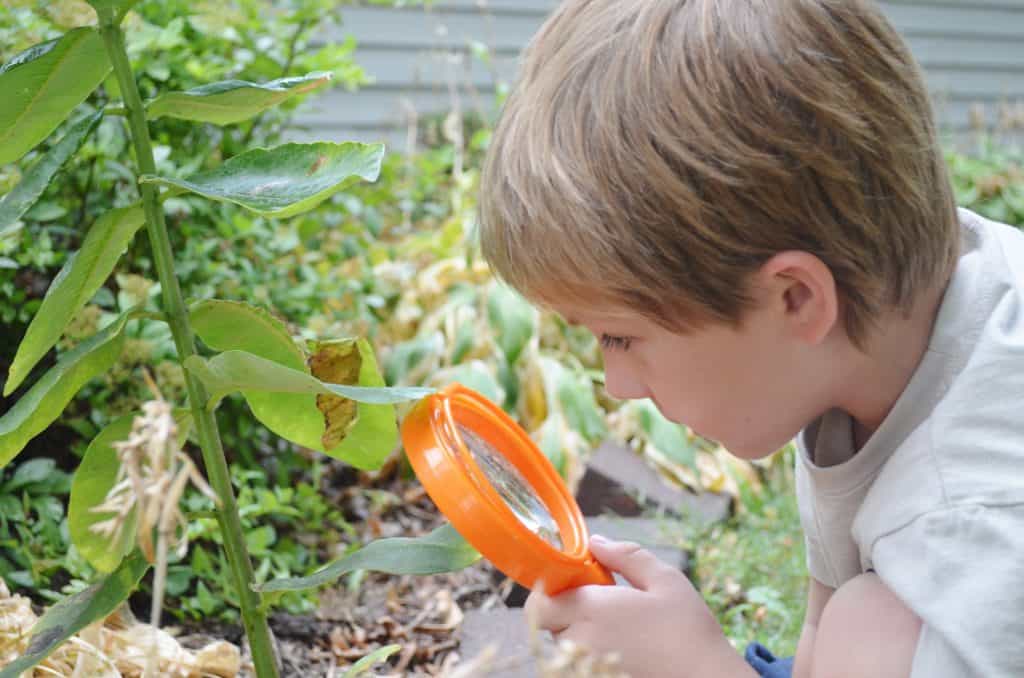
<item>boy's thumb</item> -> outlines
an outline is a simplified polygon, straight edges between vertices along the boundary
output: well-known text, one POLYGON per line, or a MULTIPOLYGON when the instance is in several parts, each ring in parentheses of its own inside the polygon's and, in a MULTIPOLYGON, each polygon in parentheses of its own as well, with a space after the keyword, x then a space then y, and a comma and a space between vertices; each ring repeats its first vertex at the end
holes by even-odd
POLYGON ((659 577, 663 576, 670 567, 637 543, 612 541, 599 535, 593 535, 590 541, 590 549, 596 559, 609 569, 622 575, 633 587, 643 590, 649 590, 659 577))

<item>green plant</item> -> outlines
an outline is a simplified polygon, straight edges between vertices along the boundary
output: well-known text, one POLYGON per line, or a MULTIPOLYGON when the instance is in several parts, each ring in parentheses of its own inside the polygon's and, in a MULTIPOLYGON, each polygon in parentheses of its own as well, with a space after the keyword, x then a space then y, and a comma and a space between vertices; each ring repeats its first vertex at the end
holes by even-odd
MULTIPOLYGON (((316 43, 312 38, 338 16, 321 0, 274 2, 267 0, 229 0, 224 3, 142 0, 127 17, 126 43, 143 97, 154 98, 161 92, 181 92, 222 80, 266 82, 299 72, 329 72, 332 86, 355 88, 367 79, 352 57, 354 42, 316 43)), ((63 167, 64 180, 50 182, 31 210, 8 228, 0 229, 0 337, 0 365, 8 366, 18 345, 12 339, 23 335, 49 283, 63 264, 66 253, 77 249, 86 226, 111 209, 129 204, 135 178, 124 160, 130 137, 120 117, 107 115, 85 137, 74 162, 63 167)), ((183 195, 165 202, 172 248, 181 254, 174 263, 182 285, 195 298, 224 296, 270 307, 301 323, 303 300, 287 277, 265 275, 288 244, 282 224, 226 205, 183 195)), ((231 125, 197 124, 166 115, 150 120, 156 164, 161 173, 183 177, 197 169, 213 167, 247 147, 276 145, 290 120, 299 97, 289 98, 253 117, 231 125)), ((137 407, 147 395, 131 375, 136 364, 169 373, 174 346, 169 334, 152 326, 146 329, 157 336, 134 336, 134 347, 149 352, 148 360, 126 363, 100 385, 90 385, 76 396, 58 422, 79 456, 85 445, 114 416, 137 407)), ((60 0, 50 3, 21 0, 0 6, 0 63, 33 44, 58 37, 69 29, 95 22, 95 13, 84 0, 60 0)), ((91 300, 104 314, 121 312, 124 293, 137 283, 148 284, 158 299, 153 260, 141 242, 132 242, 113 275, 91 300)), ((231 402, 226 416, 220 416, 230 450, 251 459, 275 442, 258 430, 244 436, 234 425, 246 418, 231 402)), ((116 77, 111 73, 88 102, 99 109, 118 96, 116 77)), ((17 183, 26 164, 0 166, 0 195, 17 183)), ((52 365, 51 353, 41 364, 52 365)))
MULTIPOLYGON (((237 489, 242 527, 254 565, 256 585, 263 584, 272 579, 307 576, 319 568, 318 553, 335 551, 340 543, 356 541, 354 532, 336 507, 329 505, 319 490, 320 463, 314 463, 314 485, 302 482, 292 486, 273 483, 262 470, 248 469, 235 465, 231 467, 232 478, 237 489)), ((230 569, 222 548, 223 541, 216 521, 212 516, 213 503, 199 492, 191 492, 184 499, 184 508, 189 515, 198 516, 189 522, 190 552, 168 568, 168 594, 176 598, 178 603, 169 611, 181 619, 198 619, 221 618, 232 621, 237 601, 231 600, 230 569), (228 592, 228 600, 210 593, 211 584, 215 590, 228 592)), ((317 603, 316 590, 307 588, 288 592, 275 602, 291 614, 309 614, 316 610, 317 603)))
MULTIPOLYGON (((356 180, 376 180, 384 148, 354 143, 289 144, 243 151, 210 169, 193 168, 183 177, 164 175, 157 167, 148 120, 168 111, 161 102, 174 99, 173 115, 185 121, 230 125, 326 83, 330 74, 318 73, 266 83, 227 81, 181 92, 164 92, 144 104, 125 42, 123 21, 136 0, 89 0, 99 17, 99 27, 80 26, 16 55, 0 71, 0 90, 13 93, 0 109, 0 164, 20 159, 72 117, 60 140, 39 156, 0 204, 2 232, 17 225, 104 115, 124 117, 138 171, 125 168, 128 203, 98 216, 49 288, 15 353, 4 387, 5 396, 31 382, 0 422, 0 465, 5 465, 59 415, 80 388, 115 365, 125 350, 130 332, 149 325, 168 326, 176 360, 184 367, 185 409, 174 410, 154 383, 148 384, 154 399, 143 406, 144 416, 125 416, 108 423, 87 448, 71 488, 70 532, 78 548, 104 576, 90 587, 60 602, 40 619, 27 653, 1 671, 0 676, 15 676, 34 665, 77 630, 108 613, 131 593, 150 566, 156 564, 152 621, 157 624, 168 571, 169 550, 186 544, 187 524, 177 503, 190 481, 210 497, 229 573, 258 676, 278 675, 266 611, 273 600, 258 593, 250 551, 267 552, 271 538, 265 524, 245 533, 214 414, 225 396, 240 391, 256 418, 281 437, 363 468, 378 468, 394 447, 398 434, 392 405, 428 394, 429 389, 386 387, 369 342, 360 338, 296 342, 282 321, 246 303, 209 299, 187 306, 181 293, 163 203, 185 193, 240 206, 263 217, 284 218, 307 212, 356 180), (144 225, 162 299, 157 310, 150 310, 146 293, 68 350, 36 380, 34 369, 98 292, 144 225), (124 103, 73 114, 105 82, 124 103), (197 441, 210 485, 198 475, 190 458, 179 451, 190 434, 197 441), (140 199, 130 200, 136 184, 140 199)), ((394 559, 386 545, 376 545, 360 566, 389 568, 394 559)), ((451 564, 464 564, 478 557, 458 539, 446 540, 451 564)), ((436 572, 437 559, 424 566, 436 572)))
POLYGON ((753 641, 762 642, 780 656, 793 656, 801 629, 806 602, 807 572, 795 493, 794 470, 794 446, 789 446, 760 466, 760 474, 734 474, 737 490, 737 512, 727 522, 709 527, 697 535, 691 535, 696 548, 695 574, 699 589, 730 640, 740 650, 753 641))
POLYGON ((970 154, 949 150, 946 156, 958 203, 994 220, 1024 228, 1024 152, 987 141, 980 144, 975 152, 970 154))
POLYGON ((0 543, 4 548, 4 555, 0 557, 0 576, 13 584, 35 590, 43 597, 52 601, 61 598, 61 581, 59 575, 87 578, 93 574, 93 570, 74 548, 68 549, 69 536, 64 504, 60 497, 70 491, 71 476, 57 469, 52 459, 40 458, 23 463, 0 484, 0 543))

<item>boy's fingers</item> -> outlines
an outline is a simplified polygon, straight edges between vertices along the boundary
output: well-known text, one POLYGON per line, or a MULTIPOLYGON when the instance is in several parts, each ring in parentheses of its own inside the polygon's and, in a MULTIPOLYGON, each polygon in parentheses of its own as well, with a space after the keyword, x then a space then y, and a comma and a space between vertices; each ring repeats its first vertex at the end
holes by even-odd
POLYGON ((575 617, 575 597, 571 591, 559 595, 553 598, 544 593, 542 587, 537 585, 528 597, 524 607, 528 622, 531 626, 556 633, 560 632, 569 627, 575 617))
POLYGON ((633 587, 645 591, 650 589, 657 581, 671 573, 676 574, 676 571, 638 544, 631 542, 615 542, 596 535, 591 538, 590 545, 591 551, 598 561, 611 570, 619 573, 628 580, 633 587))

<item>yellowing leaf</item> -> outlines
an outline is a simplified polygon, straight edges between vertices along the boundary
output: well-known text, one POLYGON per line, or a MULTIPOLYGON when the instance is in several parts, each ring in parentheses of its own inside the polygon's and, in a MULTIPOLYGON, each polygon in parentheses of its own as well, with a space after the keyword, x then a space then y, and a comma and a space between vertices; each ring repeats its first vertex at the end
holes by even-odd
MULTIPOLYGON (((358 385, 362 360, 355 340, 347 339, 316 344, 315 351, 308 362, 312 375, 323 382, 347 385, 358 385)), ((325 450, 329 450, 340 444, 358 420, 358 410, 356 401, 332 394, 317 394, 316 399, 317 407, 325 418, 325 430, 322 437, 322 443, 325 450)))

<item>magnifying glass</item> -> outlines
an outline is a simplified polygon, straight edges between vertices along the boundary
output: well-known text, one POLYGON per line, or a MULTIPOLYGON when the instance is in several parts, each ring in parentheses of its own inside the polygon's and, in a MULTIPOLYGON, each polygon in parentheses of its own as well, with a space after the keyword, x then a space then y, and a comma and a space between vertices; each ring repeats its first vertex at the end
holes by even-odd
POLYGON ((614 584, 612 574, 592 556, 588 548, 588 532, 578 505, 555 469, 525 431, 491 400, 456 382, 418 402, 402 422, 401 437, 411 465, 432 500, 460 534, 499 570, 528 589, 541 582, 548 595, 587 584, 614 584))

